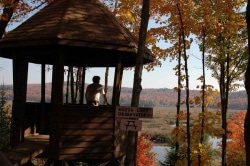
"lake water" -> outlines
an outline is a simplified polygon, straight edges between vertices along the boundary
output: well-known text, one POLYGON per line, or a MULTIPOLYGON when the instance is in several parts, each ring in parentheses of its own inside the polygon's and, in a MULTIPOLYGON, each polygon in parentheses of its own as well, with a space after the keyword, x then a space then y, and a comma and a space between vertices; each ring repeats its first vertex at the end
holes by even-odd
POLYGON ((209 140, 212 144, 212 148, 216 149, 220 147, 218 144, 221 143, 222 139, 223 138, 218 138, 214 137, 216 138, 209 137, 209 140))
MULTIPOLYGON (((168 152, 170 151, 170 147, 166 146, 158 145, 154 145, 151 151, 151 152, 156 153, 156 157, 157 161, 162 162, 164 162, 168 152)), ((210 136, 209 140, 212 144, 212 147, 215 149, 219 148, 218 143, 220 143, 222 139, 220 138, 211 138, 210 136)))
POLYGON ((166 146, 157 145, 153 146, 153 147, 151 151, 151 152, 156 153, 156 157, 157 161, 162 162, 166 161, 165 160, 166 154, 167 156, 168 151, 170 151, 170 147, 166 146))

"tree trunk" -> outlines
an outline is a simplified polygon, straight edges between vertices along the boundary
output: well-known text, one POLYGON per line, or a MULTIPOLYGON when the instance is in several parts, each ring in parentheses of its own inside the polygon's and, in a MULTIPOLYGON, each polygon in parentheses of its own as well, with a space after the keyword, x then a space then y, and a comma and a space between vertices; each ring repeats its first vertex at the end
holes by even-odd
POLYGON ((104 90, 106 94, 108 91, 108 83, 109 71, 109 67, 106 67, 105 75, 105 79, 104 90))
POLYGON ((69 82, 70 78, 69 80, 70 76, 69 78, 70 74, 70 67, 68 67, 68 71, 67 80, 66 93, 66 102, 68 105, 69 101, 68 102, 69 95, 69 82))
POLYGON ((248 0, 248 2, 246 12, 246 18, 248 34, 248 57, 249 55, 247 69, 245 75, 245 88, 247 93, 248 101, 248 105, 247 110, 244 127, 244 137, 246 149, 246 164, 247 166, 250 165, 250 104, 249 106, 250 102, 250 48, 249 50, 250 46, 250 5, 249 7, 250 0, 248 0))
POLYGON ((73 66, 70 66, 70 90, 71 88, 70 92, 71 96, 70 94, 71 103, 74 104, 75 104, 74 97, 74 70, 73 66))
POLYGON ((11 3, 6 5, 3 10, 3 12, 0 18, 0 39, 2 39, 5 32, 5 30, 13 14, 14 9, 13 5, 14 7, 14 4, 19 3, 19 0, 15 0, 15 1, 11 3))
MULTIPOLYGON (((177 114, 178 116, 180 112, 181 102, 181 89, 182 85, 181 81, 182 82, 181 78, 182 74, 181 65, 181 36, 179 36, 179 43, 178 60, 178 95, 176 107, 177 107, 177 114)), ((179 159, 179 155, 178 155, 180 152, 180 145, 179 141, 176 141, 175 146, 175 164, 179 159)), ((176 118, 176 126, 178 129, 179 125, 179 120, 177 116, 176 118)), ((178 133, 174 136, 178 137, 178 133)))
POLYGON ((220 87, 220 92, 221 108, 221 112, 222 124, 222 128, 223 128, 225 132, 222 136, 222 166, 224 166, 226 163, 226 138, 227 140, 226 133, 226 111, 225 107, 226 103, 225 98, 225 90, 226 92, 225 83, 225 69, 224 64, 220 64, 220 73, 221 71, 220 78, 220 83, 219 81, 220 87))
MULTIPOLYGON (((204 26, 202 29, 203 34, 202 41, 202 69, 203 75, 202 73, 203 78, 202 83, 202 113, 203 117, 202 115, 201 125, 201 129, 200 144, 203 144, 204 140, 204 129, 205 121, 204 117, 205 107, 206 109, 205 105, 206 97, 205 93, 206 85, 206 81, 205 77, 206 79, 205 66, 205 50, 206 34, 206 30, 204 26)), ((202 159, 201 150, 198 155, 198 165, 201 166, 202 164, 202 159)))
MULTIPOLYGON (((150 1, 148 0, 144 0, 143 3, 142 10, 141 23, 139 35, 138 50, 136 61, 136 66, 134 76, 133 92, 132 97, 131 106, 137 107, 139 104, 140 93, 142 89, 141 84, 141 78, 143 66, 143 60, 145 51, 146 39, 147 30, 149 18, 149 13, 150 1)), ((138 133, 135 131, 129 131, 128 134, 128 139, 129 137, 127 144, 126 156, 125 165, 128 166, 136 166, 136 159, 137 145, 137 141, 138 133)))
POLYGON ((185 29, 183 23, 182 13, 181 13, 179 4, 177 2, 177 6, 179 14, 181 27, 181 36, 183 44, 183 57, 185 65, 184 66, 185 75, 186 87, 185 86, 186 92, 186 97, 185 104, 186 102, 187 122, 186 128, 187 138, 187 156, 188 166, 192 165, 191 164, 191 149, 190 145, 191 143, 190 126, 190 114, 189 97, 189 81, 188 64, 188 57, 186 53, 186 46, 185 29))

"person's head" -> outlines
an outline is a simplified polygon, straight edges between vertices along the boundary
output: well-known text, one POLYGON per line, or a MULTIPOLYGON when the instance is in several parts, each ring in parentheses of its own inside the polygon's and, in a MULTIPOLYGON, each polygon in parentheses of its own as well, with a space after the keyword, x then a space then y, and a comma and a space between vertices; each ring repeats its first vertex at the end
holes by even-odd
POLYGON ((98 76, 94 76, 92 79, 93 82, 95 83, 99 83, 100 79, 100 77, 98 76))

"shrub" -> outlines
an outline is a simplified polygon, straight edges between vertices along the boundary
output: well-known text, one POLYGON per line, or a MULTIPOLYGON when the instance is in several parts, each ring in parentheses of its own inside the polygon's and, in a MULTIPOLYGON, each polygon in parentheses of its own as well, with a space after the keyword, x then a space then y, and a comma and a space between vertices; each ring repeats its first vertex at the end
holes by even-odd
POLYGON ((10 107, 7 103, 6 97, 5 96, 4 85, 1 86, 0 95, 0 131, 1 135, 0 140, 0 150, 3 151, 4 151, 10 148, 10 135, 11 117, 9 112, 10 108, 10 107))

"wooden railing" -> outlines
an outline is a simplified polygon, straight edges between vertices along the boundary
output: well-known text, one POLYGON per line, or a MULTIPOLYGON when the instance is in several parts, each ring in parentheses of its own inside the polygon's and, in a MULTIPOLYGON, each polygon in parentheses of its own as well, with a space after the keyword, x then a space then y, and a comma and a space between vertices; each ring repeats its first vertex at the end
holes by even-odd
POLYGON ((109 160, 125 156, 127 132, 120 130, 120 118, 115 117, 116 108, 113 106, 98 106, 98 107, 83 105, 60 105, 54 108, 49 103, 42 105, 39 103, 27 103, 26 134, 27 135, 36 133, 49 135, 50 140, 49 141, 48 158, 56 160, 109 160))

